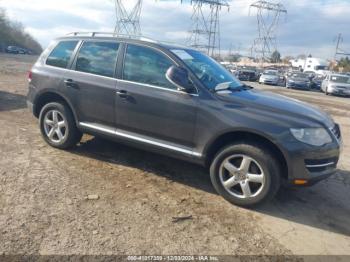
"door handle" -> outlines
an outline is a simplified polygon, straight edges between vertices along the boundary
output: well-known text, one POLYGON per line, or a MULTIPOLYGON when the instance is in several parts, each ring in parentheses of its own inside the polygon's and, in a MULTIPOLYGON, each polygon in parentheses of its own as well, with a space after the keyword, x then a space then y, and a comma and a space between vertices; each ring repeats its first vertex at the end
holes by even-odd
POLYGON ((127 98, 129 96, 127 92, 128 91, 122 90, 117 90, 116 92, 119 96, 119 97, 123 98, 127 98))
POLYGON ((64 82, 67 87, 76 88, 74 89, 79 89, 79 88, 78 84, 73 80, 71 79, 67 79, 65 80, 64 81, 64 82))

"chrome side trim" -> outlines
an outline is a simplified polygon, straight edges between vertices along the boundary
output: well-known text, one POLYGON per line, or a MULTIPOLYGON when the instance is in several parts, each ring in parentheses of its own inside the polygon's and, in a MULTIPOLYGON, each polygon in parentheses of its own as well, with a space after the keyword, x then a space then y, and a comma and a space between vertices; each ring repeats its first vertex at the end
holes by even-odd
POLYGON ((332 162, 323 164, 315 165, 306 165, 306 167, 310 168, 325 167, 330 166, 335 164, 335 162, 332 162))
POLYGON ((84 127, 96 130, 106 133, 121 137, 128 138, 128 139, 137 141, 145 143, 164 148, 179 152, 200 158, 203 154, 196 152, 175 146, 159 142, 149 139, 147 139, 140 137, 128 134, 119 130, 114 129, 112 128, 104 127, 97 125, 89 123, 79 122, 79 126, 80 124, 83 128, 84 127))
POLYGON ((142 86, 144 86, 152 88, 161 90, 166 91, 177 93, 184 94, 192 96, 194 96, 198 97, 200 95, 196 94, 189 93, 182 91, 178 91, 180 90, 166 88, 152 85, 140 83, 141 82, 128 81, 130 80, 117 79, 118 82, 134 84, 142 86))
POLYGON ((116 132, 115 129, 111 128, 102 127, 100 126, 87 123, 79 122, 79 126, 80 124, 81 126, 97 130, 103 132, 110 134, 115 135, 116 132))

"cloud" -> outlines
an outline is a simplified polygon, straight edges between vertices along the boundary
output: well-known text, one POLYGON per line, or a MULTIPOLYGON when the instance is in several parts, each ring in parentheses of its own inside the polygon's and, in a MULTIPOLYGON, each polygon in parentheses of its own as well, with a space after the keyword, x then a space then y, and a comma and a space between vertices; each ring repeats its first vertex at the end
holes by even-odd
MULTIPOLYGON (((344 42, 341 49, 350 50, 350 33, 348 29, 350 22, 350 0, 296 0, 290 1, 284 0, 283 3, 288 11, 287 21, 282 19, 278 32, 278 48, 282 55, 297 55, 301 53, 307 54, 311 53, 315 56, 325 57, 333 57, 335 49, 334 37, 340 32, 344 33, 344 42)), ((24 0, 1 0, 0 5, 5 7, 10 17, 24 24, 27 31, 32 33, 45 47, 51 39, 65 34, 72 31, 113 31, 115 22, 114 5, 111 0, 24 0)), ((141 22, 142 31, 144 35, 161 40, 177 42, 184 45, 189 37, 187 31, 191 28, 191 19, 192 9, 189 1, 167 1, 144 0, 141 22)), ((242 0, 232 0, 229 11, 223 7, 221 11, 221 45, 224 50, 228 50, 231 46, 235 49, 239 49, 247 55, 253 41, 257 36, 257 23, 254 10, 250 10, 249 4, 254 1, 242 0)), ((136 0, 126 0, 127 9, 131 7, 136 0)))

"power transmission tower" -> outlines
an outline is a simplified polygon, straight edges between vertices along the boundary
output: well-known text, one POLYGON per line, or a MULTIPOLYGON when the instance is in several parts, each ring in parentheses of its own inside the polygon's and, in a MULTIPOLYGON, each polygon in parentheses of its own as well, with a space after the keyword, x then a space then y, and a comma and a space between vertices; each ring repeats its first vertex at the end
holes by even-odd
POLYGON ((192 22, 190 33, 189 42, 190 46, 198 50, 202 51, 211 56, 220 55, 221 44, 220 39, 220 12, 223 6, 229 9, 229 5, 227 0, 191 0, 191 5, 193 6, 193 10, 191 18, 192 22), (209 14, 206 13, 209 9, 209 14))
POLYGON ((349 52, 345 52, 342 48, 341 50, 341 45, 343 42, 343 37, 341 33, 339 33, 336 40, 336 52, 335 50, 334 60, 336 60, 336 57, 339 55, 350 55, 350 53, 349 52))
POLYGON ((251 50, 251 55, 262 62, 267 60, 270 58, 273 51, 277 50, 277 29, 282 15, 286 15, 287 11, 284 6, 280 3, 274 3, 262 0, 261 1, 257 1, 250 5, 250 9, 252 8, 256 9, 257 20, 258 26, 258 37, 254 41, 251 50))
POLYGON ((131 10, 127 10, 122 0, 114 0, 115 4, 116 20, 115 30, 115 34, 120 35, 136 36, 141 35, 140 17, 141 13, 143 0, 137 0, 135 4, 131 10))

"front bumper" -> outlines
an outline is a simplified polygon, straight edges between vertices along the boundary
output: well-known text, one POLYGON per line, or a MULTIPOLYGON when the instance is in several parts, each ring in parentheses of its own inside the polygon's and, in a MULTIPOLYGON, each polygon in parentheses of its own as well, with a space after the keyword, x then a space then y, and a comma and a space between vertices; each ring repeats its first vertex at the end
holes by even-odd
POLYGON ((291 141, 285 144, 287 148, 288 152, 287 162, 288 168, 288 175, 287 179, 285 183, 290 185, 294 185, 296 180, 300 180, 305 181, 305 186, 310 186, 333 175, 337 170, 337 166, 342 146, 342 142, 334 138, 334 141, 330 144, 326 145, 322 147, 316 147, 307 145, 300 142, 296 142, 291 141))
POLYGON ((259 82, 265 84, 277 85, 279 82, 278 78, 277 80, 265 79, 260 79, 259 82))
POLYGON ((350 96, 350 89, 342 88, 332 87, 328 87, 328 93, 339 95, 350 96))
POLYGON ((290 88, 293 88, 306 90, 310 89, 310 85, 307 83, 290 82, 289 82, 287 82, 286 86, 290 88))

